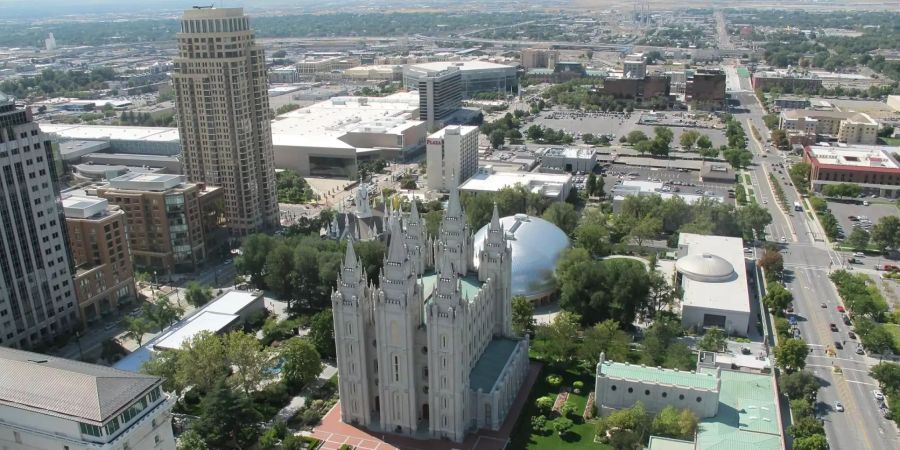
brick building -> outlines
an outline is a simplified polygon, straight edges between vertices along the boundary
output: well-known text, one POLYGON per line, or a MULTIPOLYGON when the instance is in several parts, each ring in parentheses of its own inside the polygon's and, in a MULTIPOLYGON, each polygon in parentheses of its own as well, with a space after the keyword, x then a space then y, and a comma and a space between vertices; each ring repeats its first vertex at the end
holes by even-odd
POLYGON ((213 247, 220 248, 222 235, 217 235, 216 224, 223 223, 223 189, 196 183, 185 183, 181 175, 151 174, 137 174, 131 173, 110 180, 108 184, 97 188, 97 195, 122 208, 128 224, 129 238, 135 266, 143 269, 165 274, 195 270, 206 262, 213 247))
POLYGON ((821 191, 823 186, 830 184, 847 183, 859 184, 863 189, 863 195, 876 195, 889 198, 897 198, 900 193, 900 166, 895 148, 880 146, 865 146, 861 145, 837 147, 810 145, 804 147, 804 161, 811 165, 810 181, 812 189, 817 192, 821 191))
POLYGON ((109 205, 108 200, 102 198, 72 196, 62 200, 72 258, 75 266, 74 283, 82 323, 86 325, 95 321, 105 315, 113 313, 120 303, 133 301, 135 294, 133 268, 126 231, 125 213, 117 206, 109 205))

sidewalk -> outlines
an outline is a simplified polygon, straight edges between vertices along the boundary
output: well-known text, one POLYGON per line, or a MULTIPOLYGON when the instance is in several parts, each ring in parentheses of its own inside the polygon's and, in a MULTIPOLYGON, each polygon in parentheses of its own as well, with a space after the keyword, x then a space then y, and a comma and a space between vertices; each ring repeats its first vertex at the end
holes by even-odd
POLYGON ((310 389, 321 385, 332 377, 337 373, 337 369, 329 364, 325 364, 323 369, 319 375, 318 380, 309 386, 305 387, 300 394, 292 398, 288 405, 283 408, 277 413, 276 418, 279 418, 286 422, 299 410, 305 406, 307 396, 310 389))

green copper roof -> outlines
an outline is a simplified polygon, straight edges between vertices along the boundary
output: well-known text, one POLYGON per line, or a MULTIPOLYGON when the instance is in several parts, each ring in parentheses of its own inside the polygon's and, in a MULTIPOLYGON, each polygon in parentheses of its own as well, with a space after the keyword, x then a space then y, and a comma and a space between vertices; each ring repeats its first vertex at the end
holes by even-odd
POLYGON ((700 373, 685 371, 681 371, 623 363, 604 361, 601 369, 601 373, 609 377, 619 378, 664 384, 711 390, 715 390, 717 385, 715 375, 706 373, 700 373))
POLYGON ((485 393, 491 392, 502 370, 507 364, 515 348, 519 341, 507 338, 495 338, 488 345, 475 366, 470 373, 470 389, 477 392, 480 388, 485 393))
MULTIPOLYGON (((480 291, 483 283, 479 281, 477 275, 467 275, 461 278, 462 299, 465 300, 467 297, 471 302, 475 298, 480 291)), ((431 296, 437 283, 437 274, 431 273, 426 273, 421 279, 423 286, 424 299, 427 301, 431 296)))
POLYGON ((721 381, 718 413, 715 417, 702 420, 698 429, 697 448, 704 450, 781 450, 781 431, 778 420, 772 376, 737 371, 723 370, 720 375, 721 381))

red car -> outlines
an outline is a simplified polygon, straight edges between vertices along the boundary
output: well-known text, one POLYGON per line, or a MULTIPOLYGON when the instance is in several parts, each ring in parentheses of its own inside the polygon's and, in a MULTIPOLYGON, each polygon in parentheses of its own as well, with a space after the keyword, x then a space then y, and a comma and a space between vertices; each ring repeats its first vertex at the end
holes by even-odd
POLYGON ((845 312, 845 308, 841 305, 837 305, 837 311, 842 313, 845 312))

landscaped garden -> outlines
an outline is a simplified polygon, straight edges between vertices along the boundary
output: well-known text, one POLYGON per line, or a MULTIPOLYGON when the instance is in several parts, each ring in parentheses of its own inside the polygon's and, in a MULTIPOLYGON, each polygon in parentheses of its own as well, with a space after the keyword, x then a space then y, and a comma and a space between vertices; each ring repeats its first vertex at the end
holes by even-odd
MULTIPOLYGON (((584 413, 594 386, 593 378, 579 369, 563 370, 556 366, 546 365, 543 369, 520 416, 519 421, 513 431, 509 448, 524 449, 555 449, 564 448, 576 450, 581 449, 611 449, 611 447, 594 442, 595 430, 594 419, 584 420, 584 413), (548 405, 540 400, 546 398, 552 399, 548 405), (559 397, 566 397, 563 403, 559 397)), ((589 411, 588 417, 592 417, 593 411, 589 411)))

